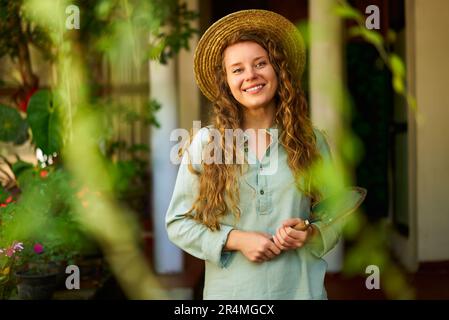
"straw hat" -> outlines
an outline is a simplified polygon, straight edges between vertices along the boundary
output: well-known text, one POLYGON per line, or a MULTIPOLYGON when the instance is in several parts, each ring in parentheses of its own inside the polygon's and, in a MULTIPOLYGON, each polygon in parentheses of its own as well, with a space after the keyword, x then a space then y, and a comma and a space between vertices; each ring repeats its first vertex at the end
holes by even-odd
POLYGON ((209 100, 213 101, 218 89, 215 83, 215 68, 221 65, 221 53, 227 40, 238 31, 261 31, 267 34, 284 48, 287 55, 288 64, 295 74, 300 78, 304 69, 305 59, 305 46, 301 35, 297 28, 288 20, 284 17, 276 13, 269 11, 252 9, 254 10, 244 10, 232 13, 222 18, 209 27, 200 39, 195 51, 194 58, 194 70, 196 81, 200 89, 209 100))

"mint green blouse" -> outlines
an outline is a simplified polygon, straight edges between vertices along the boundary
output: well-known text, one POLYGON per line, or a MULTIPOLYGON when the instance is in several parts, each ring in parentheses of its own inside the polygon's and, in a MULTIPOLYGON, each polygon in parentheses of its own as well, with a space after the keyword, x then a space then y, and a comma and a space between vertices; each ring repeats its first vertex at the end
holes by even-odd
MULTIPOLYGON (((314 224, 320 231, 321 238, 318 244, 308 244, 299 249, 284 251, 272 260, 261 263, 250 262, 240 251, 222 251, 229 233, 232 229, 267 232, 273 234, 283 221, 291 217, 308 218, 310 211, 310 199, 296 188, 294 178, 287 164, 287 153, 280 143, 274 140, 269 150, 278 149, 278 165, 275 174, 261 174, 270 166, 268 154, 258 162, 256 155, 249 150, 245 149, 246 156, 249 163, 248 169, 239 179, 241 217, 237 222, 232 212, 222 219, 220 231, 213 231, 186 216, 198 194, 198 177, 189 171, 185 154, 179 170, 171 201, 166 216, 166 226, 169 238, 173 243, 190 254, 205 261, 205 281, 203 295, 204 299, 327 299, 324 281, 327 265, 321 257, 336 245, 339 235, 335 228, 325 228, 318 222, 314 224)), ((202 128, 195 136, 188 150, 195 169, 201 171, 200 161, 203 148, 209 142, 209 128, 202 128)), ((324 161, 330 161, 330 150, 323 134, 319 130, 314 129, 317 140, 317 147, 324 161)))

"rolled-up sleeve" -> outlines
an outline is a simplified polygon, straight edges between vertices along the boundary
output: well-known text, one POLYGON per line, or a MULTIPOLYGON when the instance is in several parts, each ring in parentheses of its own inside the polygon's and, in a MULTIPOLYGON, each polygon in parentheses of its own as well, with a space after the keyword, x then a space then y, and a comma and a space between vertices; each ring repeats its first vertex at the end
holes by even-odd
POLYGON ((180 165, 171 201, 166 216, 166 227, 169 239, 176 245, 190 254, 198 258, 212 262, 221 267, 225 268, 233 252, 223 251, 225 245, 229 234, 233 227, 229 225, 221 224, 219 230, 213 231, 204 225, 192 219, 186 215, 191 208, 198 195, 199 185, 199 181, 198 176, 188 170, 188 161, 193 161, 195 169, 200 169, 200 162, 203 145, 208 142, 208 129, 203 127, 195 136, 191 144, 180 165), (189 157, 187 162, 185 157, 189 157))
MULTIPOLYGON (((311 252, 318 257, 322 257, 332 249, 334 248, 338 241, 341 233, 340 226, 334 225, 327 225, 321 222, 322 221, 318 221, 313 223, 319 232, 319 237, 309 244, 308 247, 311 252)), ((332 158, 329 146, 327 142, 324 134, 319 130, 315 129, 315 133, 317 145, 317 147, 324 162, 332 163, 332 158)), ((322 194, 327 194, 326 188, 327 187, 323 186, 322 194)))

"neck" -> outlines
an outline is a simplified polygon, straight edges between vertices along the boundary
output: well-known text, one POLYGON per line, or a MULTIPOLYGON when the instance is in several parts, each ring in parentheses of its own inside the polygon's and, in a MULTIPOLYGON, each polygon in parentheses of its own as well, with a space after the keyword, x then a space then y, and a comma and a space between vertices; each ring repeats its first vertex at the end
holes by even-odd
POLYGON ((269 106, 256 109, 246 109, 243 115, 243 120, 242 129, 245 130, 250 128, 253 129, 265 129, 271 127, 274 122, 275 112, 275 108, 274 104, 269 106))

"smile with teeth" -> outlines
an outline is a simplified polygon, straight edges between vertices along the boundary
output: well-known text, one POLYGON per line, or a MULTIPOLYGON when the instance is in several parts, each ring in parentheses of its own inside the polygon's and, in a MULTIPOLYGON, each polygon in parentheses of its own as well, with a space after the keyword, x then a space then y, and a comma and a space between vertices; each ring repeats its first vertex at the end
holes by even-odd
POLYGON ((252 93, 258 91, 263 88, 264 85, 262 84, 246 89, 242 90, 249 93, 252 93))

